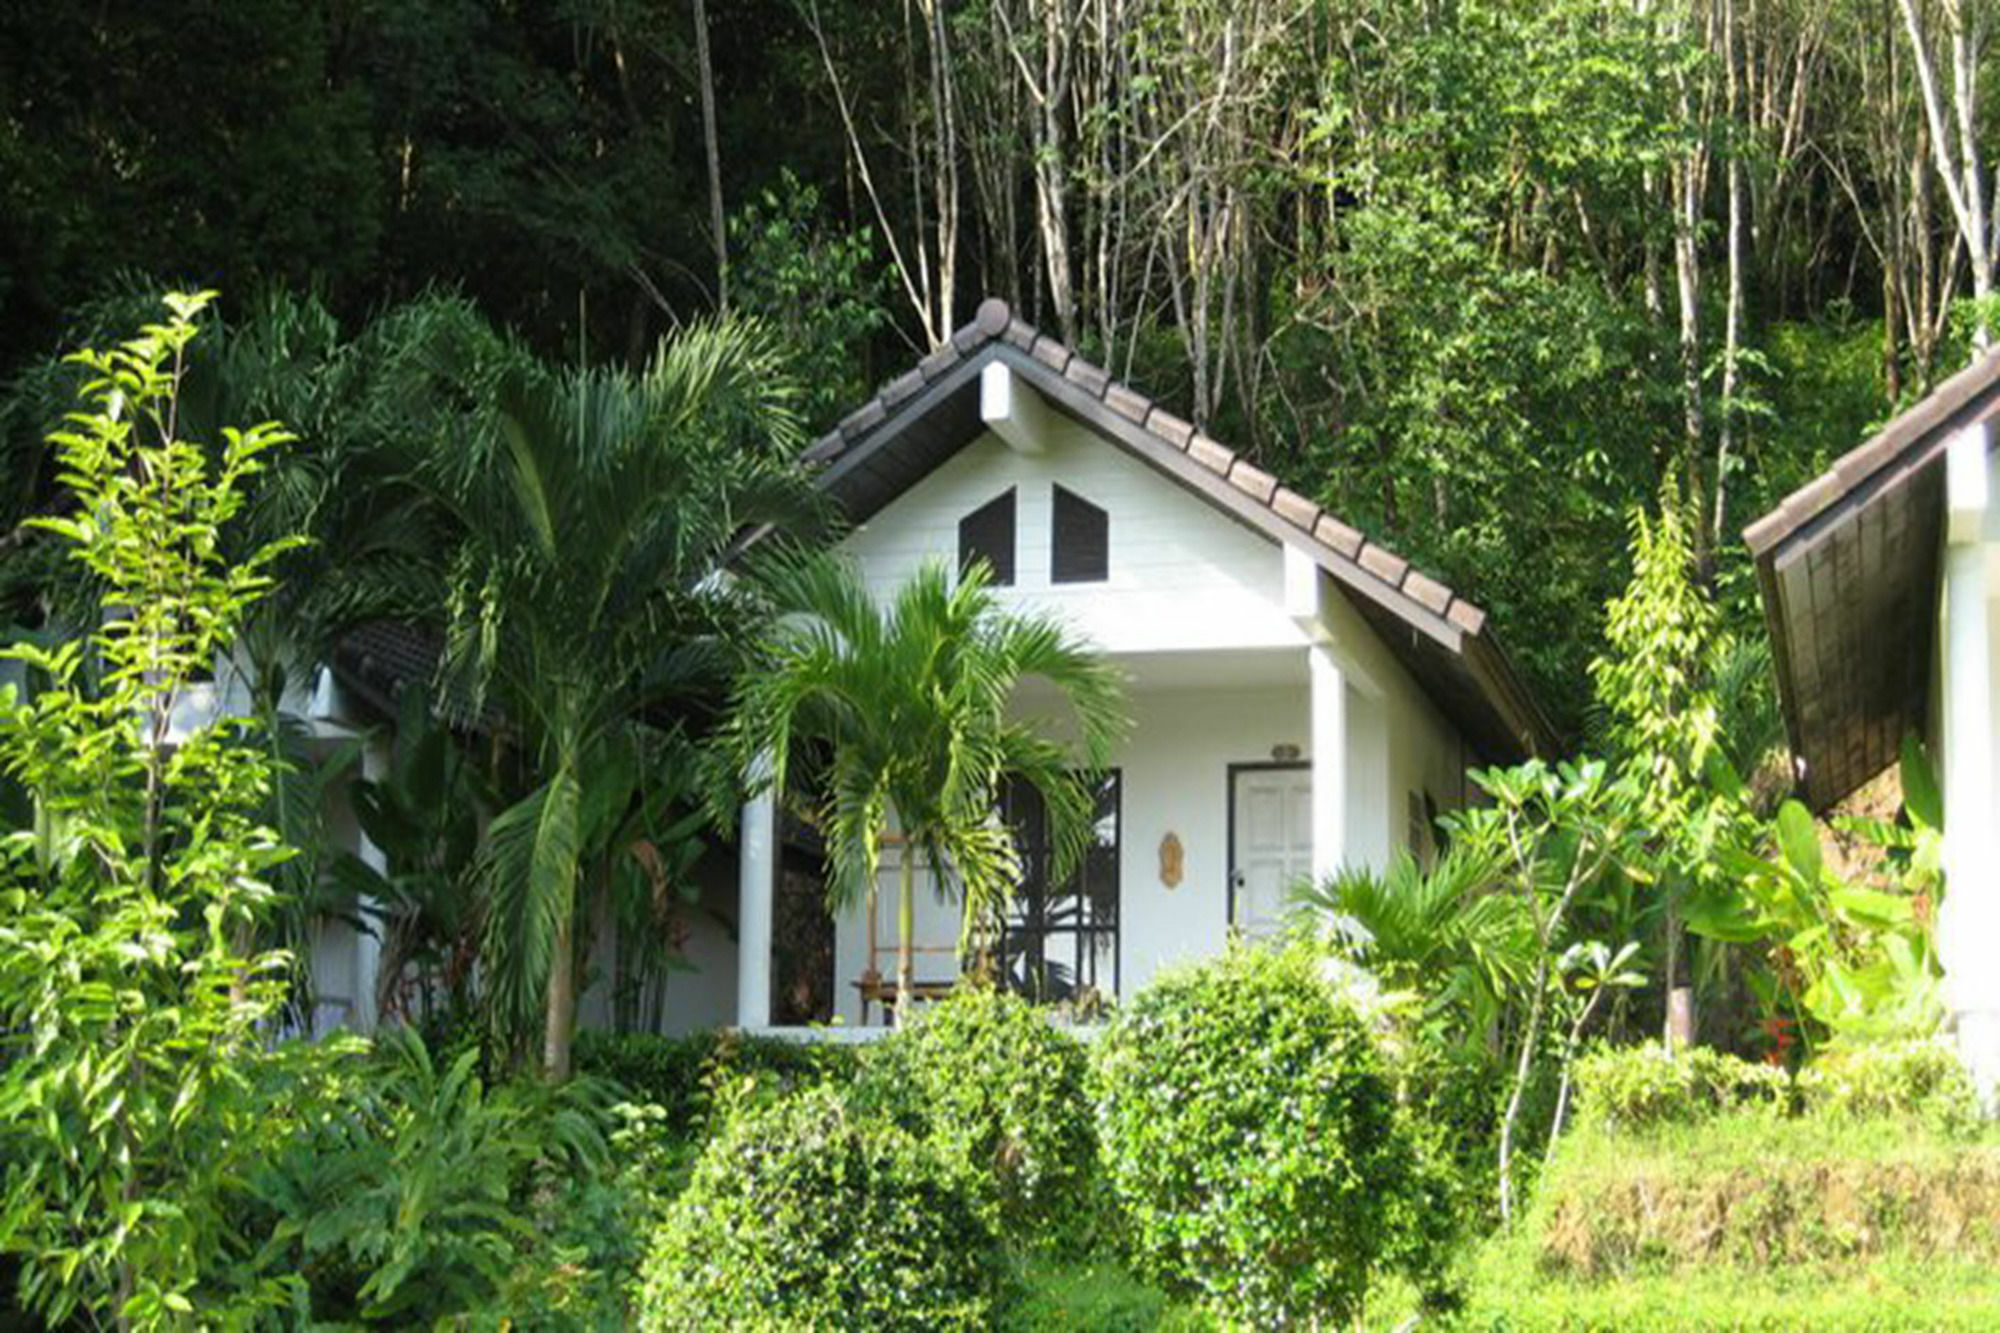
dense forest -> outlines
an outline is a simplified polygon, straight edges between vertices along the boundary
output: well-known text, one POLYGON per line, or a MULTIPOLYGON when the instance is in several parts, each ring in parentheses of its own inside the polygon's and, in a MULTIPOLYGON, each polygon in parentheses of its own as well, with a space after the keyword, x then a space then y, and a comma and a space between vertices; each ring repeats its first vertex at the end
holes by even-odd
POLYGON ((220 288, 227 320, 286 301, 353 339, 413 302, 458 294, 488 322, 550 361, 639 364, 664 332, 720 310, 749 313, 777 326, 809 429, 825 427, 996 294, 1482 601, 1564 725, 1586 731, 1587 675, 1635 509, 1685 505, 1703 569, 1741 624, 1756 617, 1736 532, 1767 505, 1963 359, 1991 302, 1996 207, 1985 156, 1994 129, 1986 0, 906 0, 901 5, 804 0, 255 0, 16 4, 0 11, 0 371, 6 380, 7 526, 46 500, 41 385, 50 359, 166 283, 220 288))

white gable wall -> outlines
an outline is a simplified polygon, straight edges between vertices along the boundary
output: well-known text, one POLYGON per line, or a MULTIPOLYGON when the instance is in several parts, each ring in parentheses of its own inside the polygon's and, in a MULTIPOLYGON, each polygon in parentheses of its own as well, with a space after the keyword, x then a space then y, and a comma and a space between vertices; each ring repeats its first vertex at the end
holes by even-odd
POLYGON ((1283 612, 1281 549, 1077 423, 1058 416, 1042 453, 1015 452, 989 432, 972 442, 852 533, 842 546, 858 562, 877 597, 890 596, 928 558, 956 562, 959 520, 1013 486, 1016 493, 1016 585, 1002 594, 1011 604, 1055 613, 1109 654, 1180 649, 1304 646, 1305 637, 1283 612), (1109 513, 1109 580, 1103 583, 1054 585, 1050 581, 1052 487, 1059 484, 1109 513))

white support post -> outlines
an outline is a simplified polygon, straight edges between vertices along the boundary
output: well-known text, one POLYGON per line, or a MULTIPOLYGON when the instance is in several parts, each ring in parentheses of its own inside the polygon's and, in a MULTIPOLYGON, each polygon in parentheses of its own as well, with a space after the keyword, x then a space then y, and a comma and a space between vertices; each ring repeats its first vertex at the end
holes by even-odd
POLYGON ((746 802, 741 811, 739 845, 740 869, 737 1019, 738 1027, 752 1031, 771 1025, 771 975, 777 847, 775 793, 768 789, 746 802))
POLYGON ((2000 1087, 2000 973, 1991 960, 2000 935, 2000 848, 1996 847, 1996 769, 1989 583, 1990 542, 1986 536, 1989 497, 1987 431, 1974 425, 1947 445, 1947 543, 1944 557, 1941 662, 1945 892, 1937 939, 1959 1051, 1989 1105, 2000 1087))
MULTIPOLYGON (((356 938, 354 1017, 356 1028, 365 1033, 374 1033, 380 1020, 377 1004, 381 956, 381 939, 375 932, 360 932, 356 938)), ((390 758, 388 741, 378 737, 366 741, 360 756, 361 776, 369 782, 381 782, 388 773, 390 758)), ((357 828, 356 857, 378 874, 386 876, 388 869, 386 853, 357 828)))
POLYGON ((1051 410, 1036 390, 1020 379, 1009 366, 997 361, 988 364, 981 370, 980 393, 981 417, 984 424, 1010 448, 1023 454, 1040 454, 1045 450, 1051 429, 1051 410))
POLYGON ((1317 882, 1338 871, 1347 855, 1345 829, 1348 744, 1346 681, 1342 669, 1325 644, 1315 644, 1307 649, 1310 686, 1311 788, 1312 876, 1317 882))

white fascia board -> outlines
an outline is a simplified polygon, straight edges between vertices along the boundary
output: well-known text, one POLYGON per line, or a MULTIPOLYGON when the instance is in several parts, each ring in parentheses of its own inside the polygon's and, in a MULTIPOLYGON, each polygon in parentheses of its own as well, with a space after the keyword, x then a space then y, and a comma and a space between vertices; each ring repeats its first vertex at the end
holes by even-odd
POLYGON ((980 405, 982 422, 1011 449, 1021 454, 1036 455, 1044 452, 1051 431, 1050 408, 1038 391, 1024 381, 1006 364, 995 360, 982 367, 980 378, 980 405))

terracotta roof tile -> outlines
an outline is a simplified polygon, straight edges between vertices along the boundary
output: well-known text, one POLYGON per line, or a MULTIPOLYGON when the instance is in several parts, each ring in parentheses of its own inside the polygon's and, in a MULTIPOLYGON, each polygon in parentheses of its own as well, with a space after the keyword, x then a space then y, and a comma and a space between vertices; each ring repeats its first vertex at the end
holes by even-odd
POLYGON ((840 422, 838 429, 843 439, 850 442, 886 418, 886 409, 878 396, 864 403, 840 422))
POLYGON ((1349 559, 1357 558, 1364 543, 1362 534, 1330 514, 1323 513, 1314 528, 1314 537, 1349 559))
POLYGON ((1276 477, 1256 467, 1245 460, 1237 458, 1228 474, 1228 480, 1235 486, 1263 503, 1269 504, 1277 488, 1276 477))
POLYGON ((1313 532, 1321 512, 1319 506, 1299 493, 1279 485, 1271 498, 1270 504, 1280 515, 1309 534, 1313 532))
POLYGON ((923 358, 918 364, 917 371, 926 382, 932 381, 962 359, 955 343, 947 342, 923 358))
POLYGON ((1359 563, 1366 569, 1394 587, 1400 587, 1409 566, 1407 561, 1373 542, 1366 542, 1359 553, 1359 563))
POLYGON ((1104 394, 1106 405, 1119 414, 1136 423, 1144 424, 1151 406, 1150 400, 1122 384, 1114 382, 1110 384, 1104 394))
POLYGON ((1194 433, 1193 424, 1155 405, 1144 424, 1148 430, 1182 450, 1186 450, 1194 433))
POLYGON ((924 376, 918 370, 912 370, 892 380, 880 391, 879 398, 884 407, 892 407, 915 394, 923 387, 924 376))
POLYGON ((1007 326, 1004 335, 1005 341, 1023 350, 1030 350, 1038 334, 1033 327, 1016 318, 1011 320, 1007 326))
POLYGON ((1400 585, 1403 592, 1428 609, 1441 614, 1445 612, 1453 599, 1453 594, 1449 588, 1414 568, 1410 568, 1400 585))
POLYGON ((974 325, 988 338, 998 336, 1005 331, 1012 316, 1006 301, 989 296, 980 303, 975 312, 974 325))
POLYGON ((1035 359, 1059 374, 1063 373, 1074 355, 1066 345, 1045 335, 1037 338, 1034 343, 1031 352, 1035 359))
POLYGON ((1078 357, 1073 356, 1064 372, 1065 378, 1081 387, 1093 397, 1102 399, 1111 382, 1108 372, 1078 357))
POLYGON ((1196 434, 1188 446, 1188 452, 1191 457, 1218 475, 1226 475, 1234 461, 1233 453, 1206 434, 1196 434))

